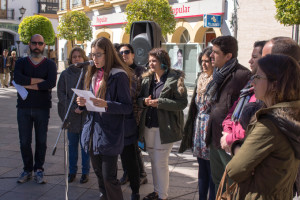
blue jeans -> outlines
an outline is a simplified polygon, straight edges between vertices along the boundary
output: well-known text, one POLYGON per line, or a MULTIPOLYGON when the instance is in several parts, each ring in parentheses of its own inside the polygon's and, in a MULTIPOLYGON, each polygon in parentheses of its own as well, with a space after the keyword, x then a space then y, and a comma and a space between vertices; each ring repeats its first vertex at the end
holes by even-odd
POLYGON ((81 150, 82 164, 82 174, 89 174, 90 166, 90 159, 88 153, 86 153, 82 147, 80 140, 81 136, 81 134, 79 133, 74 133, 68 132, 69 148, 69 173, 72 174, 76 174, 78 169, 77 163, 78 159, 78 144, 80 143, 81 150))
POLYGON ((197 158, 199 166, 198 177, 199 196, 199 200, 206 200, 208 191, 209 189, 209 200, 215 200, 215 184, 214 184, 212 179, 210 166, 210 162, 211 161, 200 158, 197 158))
POLYGON ((31 172, 32 170, 36 171, 38 169, 44 170, 43 167, 45 161, 45 157, 47 146, 47 137, 48 125, 50 114, 50 109, 40 109, 22 108, 18 108, 17 113, 17 117, 19 133, 20 145, 21 152, 24 166, 24 171, 31 172), (33 155, 31 146, 32 140, 32 133, 33 125, 35 130, 35 145, 34 166, 33 163, 33 155))

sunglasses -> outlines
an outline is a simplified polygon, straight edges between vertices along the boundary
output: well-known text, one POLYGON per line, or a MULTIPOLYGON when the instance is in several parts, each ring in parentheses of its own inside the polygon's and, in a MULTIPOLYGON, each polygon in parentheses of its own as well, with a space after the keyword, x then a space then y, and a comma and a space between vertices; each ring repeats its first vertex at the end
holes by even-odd
POLYGON ((44 42, 36 42, 32 41, 31 44, 33 45, 37 45, 41 46, 44 45, 44 42))
POLYGON ((251 81, 255 81, 257 78, 257 80, 264 79, 262 80, 267 80, 267 78, 265 77, 261 77, 260 75, 256 74, 254 75, 250 78, 251 81))
POLYGON ((118 52, 122 55, 125 54, 127 55, 132 52, 129 50, 126 50, 118 52))

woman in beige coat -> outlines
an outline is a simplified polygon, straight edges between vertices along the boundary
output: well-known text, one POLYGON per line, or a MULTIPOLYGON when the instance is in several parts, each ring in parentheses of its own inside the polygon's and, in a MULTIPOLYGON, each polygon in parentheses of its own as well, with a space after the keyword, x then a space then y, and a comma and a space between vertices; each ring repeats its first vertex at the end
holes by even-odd
POLYGON ((252 78, 252 83, 256 98, 262 100, 266 106, 257 112, 255 121, 248 126, 246 133, 247 137, 242 147, 227 165, 227 169, 229 177, 238 183, 239 187, 238 199, 256 199, 269 200, 267 199, 286 200, 293 199, 293 185, 296 178, 298 167, 300 163, 300 85, 299 76, 300 78, 300 68, 298 63, 290 57, 282 55, 268 55, 258 61, 259 67, 256 74, 252 78))

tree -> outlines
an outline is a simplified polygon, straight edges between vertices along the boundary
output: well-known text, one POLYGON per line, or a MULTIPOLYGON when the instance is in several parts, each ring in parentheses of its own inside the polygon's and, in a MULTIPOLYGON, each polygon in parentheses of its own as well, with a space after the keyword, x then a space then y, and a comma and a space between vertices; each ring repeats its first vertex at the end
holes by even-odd
POLYGON ((72 48, 75 40, 84 42, 85 41, 90 41, 92 38, 92 32, 91 21, 89 18, 84 12, 80 11, 70 11, 63 15, 59 21, 59 24, 57 28, 59 33, 58 36, 63 39, 70 40, 72 44, 72 48))
POLYGON ((277 13, 275 16, 275 17, 281 24, 288 25, 296 25, 295 32, 295 39, 298 43, 299 38, 299 34, 300 14, 300 0, 273 0, 275 1, 275 5, 277 9, 277 13))
POLYGON ((39 15, 35 15, 33 16, 25 17, 21 23, 20 23, 18 31, 20 37, 20 41, 21 41, 25 44, 29 43, 32 36, 36 34, 38 34, 42 35, 46 44, 50 45, 54 45, 55 41, 55 34, 51 21, 47 18, 43 16, 39 15))
POLYGON ((127 21, 128 23, 126 24, 125 29, 126 33, 130 33, 131 24, 136 21, 141 21, 148 20, 153 21, 160 25, 162 31, 162 35, 165 36, 168 34, 170 34, 174 33, 176 25, 176 21, 171 7, 169 4, 168 0, 133 0, 132 3, 128 4, 125 10, 127 17, 127 21))
POLYGON ((300 24, 300 1, 298 0, 273 0, 275 1, 275 5, 277 9, 277 13, 275 16, 276 19, 282 24, 287 25, 291 25, 300 24))

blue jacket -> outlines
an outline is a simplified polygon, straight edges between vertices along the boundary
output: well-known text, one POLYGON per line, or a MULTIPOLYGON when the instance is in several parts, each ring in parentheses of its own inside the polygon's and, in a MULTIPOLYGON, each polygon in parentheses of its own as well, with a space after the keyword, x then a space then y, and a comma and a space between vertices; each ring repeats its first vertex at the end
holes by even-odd
MULTIPOLYGON (((95 155, 99 154, 111 156, 120 154, 123 150, 124 144, 124 129, 125 115, 132 113, 132 103, 130 93, 129 79, 127 75, 124 70, 116 68, 112 68, 107 83, 107 87, 105 99, 107 102, 107 106, 106 112, 101 113, 97 112, 89 112, 85 123, 83 128, 81 140, 83 148, 86 152, 89 150, 89 146, 91 137, 93 142, 91 147, 95 155)), ((89 89, 93 92, 93 86, 89 89)))

